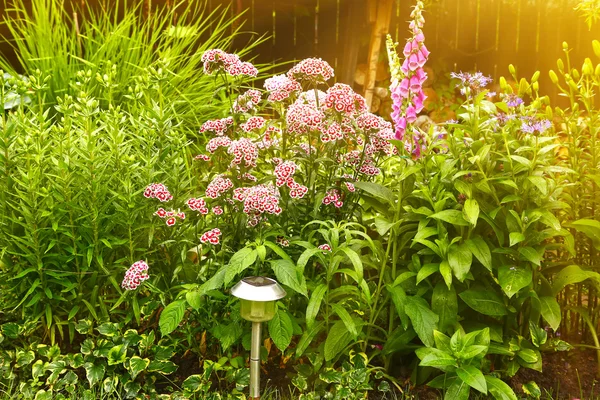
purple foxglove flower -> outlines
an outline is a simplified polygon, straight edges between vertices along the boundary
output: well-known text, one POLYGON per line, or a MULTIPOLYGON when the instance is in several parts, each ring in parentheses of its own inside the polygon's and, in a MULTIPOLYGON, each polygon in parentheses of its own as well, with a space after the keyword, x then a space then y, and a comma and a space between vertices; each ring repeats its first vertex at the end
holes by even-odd
POLYGON ((410 71, 414 71, 419 67, 423 65, 420 65, 419 53, 412 53, 408 58, 408 67, 410 71))
MULTIPOLYGON (((409 91, 409 79, 405 77, 401 82, 399 88, 400 95, 404 98, 408 97, 409 91)), ((412 79, 411 77, 410 86, 412 89, 412 79)))
POLYGON ((410 105, 406 110, 406 120, 408 123, 412 123, 416 121, 417 117, 417 114, 416 109, 414 105, 410 105))
POLYGON ((423 43, 425 39, 424 34, 421 32, 420 32, 416 34, 414 39, 416 42, 423 43))
POLYGON ((413 93, 417 93, 422 90, 421 82, 418 76, 417 75, 413 75, 410 79, 410 89, 413 93))
POLYGON ((428 73, 424 72, 423 68, 419 68, 416 72, 416 75, 421 83, 422 84, 424 83, 427 78, 427 74, 428 73))
POLYGON ((425 64, 427 60, 427 55, 428 53, 423 52, 423 49, 427 50, 426 48, 422 48, 417 54, 417 61, 418 67, 422 68, 425 64))
POLYGON ((402 117, 400 117, 396 122, 396 126, 395 133, 396 139, 401 140, 403 139, 406 128, 406 122, 407 124, 406 118, 402 117))
POLYGON ((421 90, 414 99, 414 103, 417 113, 420 113, 423 109, 424 107, 423 102, 427 97, 421 90))

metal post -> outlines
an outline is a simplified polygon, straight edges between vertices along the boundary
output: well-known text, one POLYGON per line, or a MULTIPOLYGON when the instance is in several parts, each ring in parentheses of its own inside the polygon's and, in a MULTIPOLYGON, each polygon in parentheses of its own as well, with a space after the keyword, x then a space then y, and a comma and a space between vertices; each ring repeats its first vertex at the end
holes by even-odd
POLYGON ((260 399, 260 358, 261 336, 261 322, 253 322, 252 325, 251 350, 250 361, 250 399, 256 400, 260 399))

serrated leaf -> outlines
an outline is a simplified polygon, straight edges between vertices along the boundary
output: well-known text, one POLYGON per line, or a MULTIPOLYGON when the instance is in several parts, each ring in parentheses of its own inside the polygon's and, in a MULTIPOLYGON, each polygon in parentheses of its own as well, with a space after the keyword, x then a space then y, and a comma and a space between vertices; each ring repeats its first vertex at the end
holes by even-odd
POLYGON ((278 308, 272 320, 270 320, 268 324, 270 337, 279 350, 283 353, 289 346, 293 333, 293 325, 290 316, 283 310, 278 308))
POLYGON ((458 245, 455 244, 450 247, 448 254, 448 262, 456 277, 462 283, 466 278, 470 270, 472 262, 472 253, 470 250, 468 245, 463 243, 464 244, 458 245))
POLYGON ((159 323, 159 327, 163 336, 168 335, 174 331, 179 325, 182 321, 185 314, 186 307, 187 305, 186 301, 180 300, 171 303, 163 310, 160 316, 159 323))
POLYGON ((300 294, 306 297, 308 297, 306 282, 302 274, 298 270, 292 261, 283 259, 271 260, 270 264, 278 281, 300 294))
POLYGON ((439 316, 439 320, 438 325, 441 332, 449 332, 457 321, 458 313, 458 305, 456 292, 453 286, 448 287, 442 282, 438 282, 433 291, 431 303, 432 303, 432 311, 439 316))
POLYGON ((492 258, 491 253, 487 244, 481 237, 477 236, 465 241, 467 246, 471 252, 480 263, 490 271, 492 271, 492 258))
POLYGON ((428 347, 430 347, 434 345, 433 331, 438 329, 437 322, 438 324, 439 318, 431 309, 425 299, 417 296, 407 296, 405 299, 406 303, 405 308, 406 315, 410 318, 413 328, 423 343, 428 347))

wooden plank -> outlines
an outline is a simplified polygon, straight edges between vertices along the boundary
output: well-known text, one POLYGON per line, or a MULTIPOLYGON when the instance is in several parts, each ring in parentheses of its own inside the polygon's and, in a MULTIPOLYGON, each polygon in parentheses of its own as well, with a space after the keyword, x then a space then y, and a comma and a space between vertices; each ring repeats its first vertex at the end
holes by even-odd
POLYGON ((389 31, 390 20, 393 6, 393 0, 379 0, 377 3, 377 15, 374 27, 372 32, 369 51, 367 75, 365 83, 365 97, 368 109, 370 109, 372 102, 378 63, 385 36, 389 31))

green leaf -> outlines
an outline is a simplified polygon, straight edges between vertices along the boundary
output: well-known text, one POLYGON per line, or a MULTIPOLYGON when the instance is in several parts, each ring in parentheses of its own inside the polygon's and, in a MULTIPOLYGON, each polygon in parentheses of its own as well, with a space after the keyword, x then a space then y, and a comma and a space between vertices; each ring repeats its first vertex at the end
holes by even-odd
POLYGON ((449 386, 444 396, 444 400, 468 400, 470 393, 470 386, 460 379, 456 379, 453 384, 449 386))
POLYGON ((109 337, 113 337, 117 335, 118 335, 119 331, 118 330, 118 325, 115 323, 106 322, 108 323, 103 323, 102 325, 98 326, 97 331, 101 334, 109 337))
POLYGON ((503 290, 509 298, 510 298, 520 290, 528 286, 532 281, 533 273, 531 269, 526 265, 522 267, 504 265, 499 268, 498 277, 499 282, 503 290))
POLYGON ((540 191, 543 196, 547 196, 548 192, 548 188, 546 179, 540 176, 529 176, 528 178, 531 183, 540 191))
POLYGON ((539 300, 541 304, 541 314, 544 319, 551 327, 555 331, 557 330, 560 324, 561 320, 561 311, 560 306, 554 297, 546 296, 541 296, 539 300))
POLYGON ((419 366, 427 366, 437 368, 443 371, 449 371, 448 367, 456 367, 457 363, 456 359, 446 352, 439 349, 433 348, 420 348, 415 351, 420 360, 419 366))
POLYGON ((321 332, 325 325, 324 321, 320 321, 320 322, 310 327, 307 327, 307 329, 302 335, 296 347, 296 357, 298 358, 302 356, 304 352, 308 347, 313 340, 315 336, 321 332))
POLYGON ((469 226, 469 222, 464 219, 461 211, 455 210, 446 210, 439 212, 432 215, 428 218, 433 218, 439 220, 458 226, 469 226))
POLYGON ((525 236, 522 233, 518 232, 511 232, 509 235, 509 246, 511 247, 525 240, 525 236))
POLYGON ((95 386, 99 382, 101 381, 104 376, 106 368, 103 363, 94 364, 94 363, 89 362, 83 365, 86 372, 86 376, 91 387, 95 386))
POLYGON ((456 370, 457 375, 462 381, 466 383, 471 387, 477 390, 482 393, 487 394, 487 386, 486 381, 483 374, 480 370, 475 367, 471 365, 466 365, 456 370))
POLYGON ((537 250, 532 247, 521 247, 520 249, 519 247, 519 252, 523 257, 525 260, 529 261, 538 266, 542 265, 541 264, 542 256, 537 250))
POLYGON ((540 360, 539 353, 538 354, 535 350, 529 349, 523 349, 517 352, 517 356, 523 360, 526 363, 530 364, 538 362, 540 360))
POLYGON ((564 287, 570 284, 578 283, 584 281, 588 279, 592 279, 600 283, 600 275, 596 272, 582 270, 578 265, 571 265, 564 268, 555 276, 553 283, 552 288, 554 295, 558 294, 564 287))
POLYGON ((166 307, 165 307, 160 316, 159 323, 160 330, 162 335, 168 335, 174 331, 179 325, 182 321, 185 313, 186 307, 186 301, 182 300, 178 300, 173 302, 166 307))
POLYGON ((489 392, 493 395, 496 400, 518 400, 518 399, 513 390, 506 383, 499 379, 489 375, 486 375, 485 378, 489 392))
POLYGON ((202 306, 202 294, 197 290, 191 290, 186 293, 186 300, 189 305, 195 310, 198 311, 202 306))
POLYGON ((230 260, 224 276, 224 283, 227 284, 231 282, 235 276, 242 272, 254 264, 257 258, 258 254, 256 250, 248 247, 244 247, 233 255, 230 260))
POLYGON ((109 350, 108 357, 107 356, 109 366, 114 365, 121 364, 125 362, 127 354, 127 347, 121 344, 113 347, 109 350))
POLYGON ((357 252, 356 252, 350 248, 343 246, 345 247, 340 247, 340 250, 346 254, 346 255, 353 265, 358 277, 358 284, 363 278, 363 265, 360 257, 357 252))
POLYGON ((272 268, 276 276, 277 280, 303 296, 308 297, 306 282, 304 277, 296 267, 296 265, 290 260, 280 259, 278 260, 274 260, 270 262, 272 268))
POLYGON ((331 306, 333 310, 340 318, 345 324, 349 332, 353 335, 355 340, 358 334, 357 328, 352 318, 348 312, 344 307, 334 302, 331 306))
POLYGON ((474 199, 467 199, 464 204, 463 209, 463 216, 465 220, 469 222, 472 226, 476 226, 479 215, 479 207, 478 202, 474 199))
POLYGON ((442 276, 448 288, 450 288, 452 284, 452 270, 447 260, 443 260, 440 264, 440 273, 442 276))
POLYGON ((448 254, 448 262, 453 271, 455 276, 460 282, 464 281, 469 273, 472 262, 472 254, 468 246, 468 245, 464 244, 458 245, 455 244, 450 247, 448 254))
POLYGON ((565 226, 569 227, 573 227, 578 231, 584 233, 587 237, 591 239, 594 246, 596 250, 600 250, 600 221, 589 219, 580 219, 565 226))
POLYGON ((331 328, 328 333, 325 343, 324 348, 324 353, 326 361, 330 361, 334 359, 338 354, 344 350, 349 343, 353 340, 353 336, 348 330, 344 322, 340 320, 335 323, 331 328))
POLYGON ((453 327, 457 321, 458 313, 458 306, 457 297, 454 286, 446 287, 443 282, 438 282, 433 291, 431 303, 432 303, 432 311, 439 316, 439 320, 438 325, 441 332, 449 332, 453 327))
POLYGON ((433 331, 438 329, 437 324, 440 318, 430 308, 426 300, 417 296, 407 296, 405 299, 406 303, 405 307, 405 311, 412 323, 413 327, 419 338, 428 348, 434 345, 433 331))
POLYGON ((405 310, 406 304, 406 295, 404 291, 401 286, 395 286, 387 285, 386 288, 390 294, 395 307, 402 324, 405 329, 408 327, 408 317, 405 310))
POLYGON ((366 192, 373 197, 381 201, 387 202, 391 205, 395 205, 395 198, 393 192, 388 188, 379 184, 370 182, 359 182, 361 181, 352 183, 358 188, 366 192))
POLYGON ((205 382, 202 376, 197 374, 195 375, 191 375, 187 378, 186 378, 182 384, 183 389, 187 392, 189 392, 193 393, 201 390, 202 389, 205 382))
POLYGON ((507 314, 507 310, 501 298, 493 291, 482 289, 469 289, 459 294, 460 298, 472 309, 482 314, 492 316, 502 316, 507 314))
POLYGON ((471 252, 480 263, 490 271, 492 271, 492 260, 491 253, 487 244, 479 235, 470 239, 465 242, 467 246, 471 252))
POLYGON ((421 267, 417 274, 416 281, 417 285, 422 281, 431 275, 439 270, 439 264, 433 263, 429 263, 431 264, 426 264, 421 267))
POLYGON ((176 371, 178 367, 177 364, 170 361, 152 360, 149 364, 147 368, 147 372, 158 372, 164 375, 170 374, 176 371))
POLYGON ((272 320, 270 320, 268 324, 270 337, 279 350, 283 353, 287 348, 291 342, 293 331, 292 321, 289 315, 283 310, 278 308, 272 320))
POLYGON ((147 358, 142 359, 141 357, 137 356, 132 356, 128 362, 127 370, 129 371, 132 380, 135 380, 138 374, 145 370, 148 366, 151 361, 147 358))
POLYGON ((306 318, 307 328, 311 328, 314 323, 319 311, 323 298, 327 291, 327 284, 320 284, 313 292, 309 300, 306 312, 306 318))

